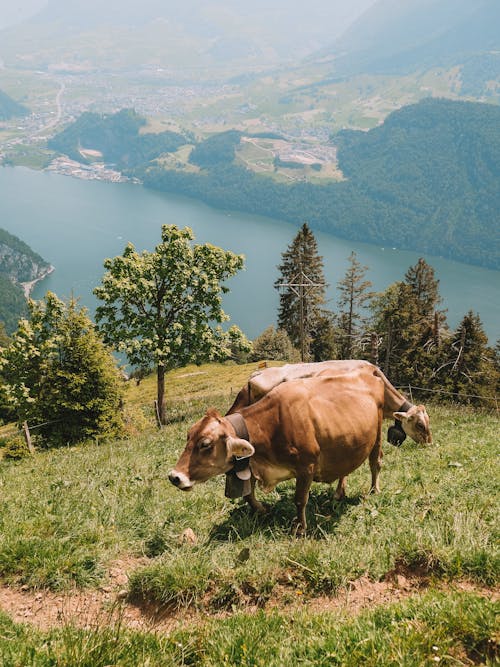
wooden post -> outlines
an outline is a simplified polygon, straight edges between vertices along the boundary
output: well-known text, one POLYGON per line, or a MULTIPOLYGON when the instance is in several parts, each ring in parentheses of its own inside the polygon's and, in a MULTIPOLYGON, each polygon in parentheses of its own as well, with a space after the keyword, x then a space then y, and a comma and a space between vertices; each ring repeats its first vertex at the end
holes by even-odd
POLYGON ((32 454, 36 453, 32 443, 29 429, 27 421, 23 421, 23 427, 24 435, 27 446, 30 453, 32 454))
POLYGON ((392 346, 392 320, 393 319, 389 318, 388 323, 387 341, 386 350, 386 355, 384 367, 384 373, 387 377, 389 375, 389 371, 390 357, 392 346))
POLYGON ((159 409, 158 402, 155 398, 154 402, 155 414, 158 428, 161 430, 163 426, 161 419, 159 409))

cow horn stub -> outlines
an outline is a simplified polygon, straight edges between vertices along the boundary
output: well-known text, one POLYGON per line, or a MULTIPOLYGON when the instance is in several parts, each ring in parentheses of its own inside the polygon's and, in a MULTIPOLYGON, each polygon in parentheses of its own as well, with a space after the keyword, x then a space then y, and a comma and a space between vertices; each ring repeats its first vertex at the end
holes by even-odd
POLYGON ((389 427, 387 437, 389 443, 393 445, 398 447, 402 445, 402 444, 406 438, 406 434, 401 425, 396 422, 395 424, 389 427))

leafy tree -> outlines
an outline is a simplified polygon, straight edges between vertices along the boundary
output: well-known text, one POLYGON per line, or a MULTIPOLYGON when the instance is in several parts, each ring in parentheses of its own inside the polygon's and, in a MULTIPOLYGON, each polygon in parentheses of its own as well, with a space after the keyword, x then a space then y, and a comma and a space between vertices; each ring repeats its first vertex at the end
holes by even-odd
POLYGON ((372 285, 371 281, 364 279, 368 267, 361 265, 358 260, 355 252, 350 252, 348 268, 344 277, 337 285, 340 295, 338 302, 339 308, 338 312, 339 346, 339 358, 348 359, 355 357, 360 348, 359 339, 363 332, 363 326, 365 322, 363 311, 373 296, 373 292, 369 291, 372 285))
POLYGON ((273 326, 270 326, 253 341, 253 348, 249 358, 250 361, 270 360, 294 362, 298 361, 300 357, 298 351, 294 348, 288 335, 284 330, 280 329, 276 330, 273 326))
POLYGON ((157 399, 159 418, 163 425, 166 421, 165 394, 165 374, 170 369, 191 362, 200 363, 208 359, 227 357, 237 341, 241 347, 248 344, 238 327, 231 327, 227 333, 214 324, 229 320, 221 306, 221 295, 229 290, 221 283, 243 267, 243 257, 209 244, 192 246, 193 234, 189 227, 182 230, 175 225, 162 225, 161 243, 151 252, 138 253, 132 244, 127 245, 122 255, 105 261, 106 272, 102 279, 102 285, 93 291, 103 304, 97 307, 96 318, 107 342, 126 354, 131 365, 145 368, 155 365, 157 377, 157 399))
POLYGON ((300 348, 302 360, 310 358, 310 348, 315 327, 322 314, 322 306, 325 301, 325 294, 326 286, 323 270, 323 259, 318 253, 317 242, 307 223, 304 223, 288 248, 282 255, 282 264, 278 266, 281 276, 275 283, 274 287, 280 290, 280 302, 278 314, 278 328, 287 332, 294 347, 300 348))
POLYGON ((84 309, 79 309, 73 298, 67 305, 52 293, 48 292, 43 302, 29 301, 30 318, 21 321, 8 346, 1 351, 0 363, 5 392, 20 424, 26 419, 31 425, 41 425, 37 432, 50 445, 72 443, 94 436, 114 436, 120 432, 122 425, 121 419, 122 383, 114 358, 103 342, 84 309))

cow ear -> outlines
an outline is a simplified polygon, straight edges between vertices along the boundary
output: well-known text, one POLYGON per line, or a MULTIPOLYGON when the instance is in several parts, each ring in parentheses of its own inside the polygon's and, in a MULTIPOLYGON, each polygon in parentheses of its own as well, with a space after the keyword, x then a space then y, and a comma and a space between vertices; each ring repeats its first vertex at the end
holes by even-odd
POLYGON ((401 420, 405 420, 408 418, 407 413, 408 412, 394 412, 393 415, 394 418, 403 421, 401 420))
POLYGON ((243 458, 252 456, 255 451, 253 446, 247 441, 243 439, 239 438, 234 438, 230 436, 226 439, 226 444, 229 456, 235 456, 239 458, 243 458))

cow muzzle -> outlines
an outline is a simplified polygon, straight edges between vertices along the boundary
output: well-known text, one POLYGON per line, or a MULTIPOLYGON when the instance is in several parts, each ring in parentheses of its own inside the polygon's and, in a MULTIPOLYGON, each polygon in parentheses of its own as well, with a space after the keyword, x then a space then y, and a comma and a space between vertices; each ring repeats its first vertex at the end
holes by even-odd
POLYGON ((174 469, 168 475, 169 481, 175 486, 181 490, 187 491, 191 490, 194 484, 185 474, 174 469))

